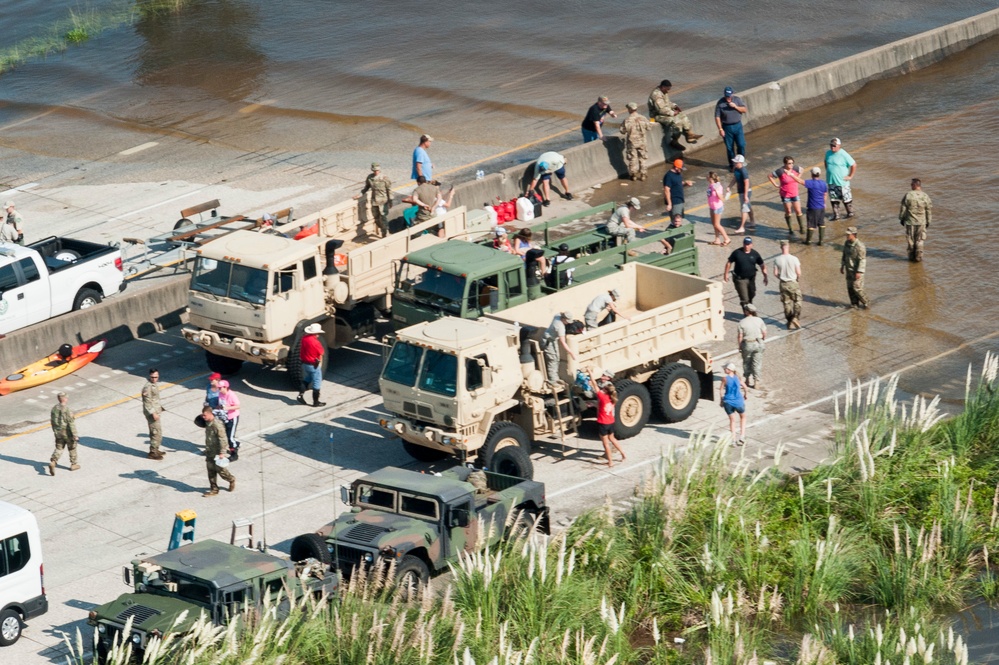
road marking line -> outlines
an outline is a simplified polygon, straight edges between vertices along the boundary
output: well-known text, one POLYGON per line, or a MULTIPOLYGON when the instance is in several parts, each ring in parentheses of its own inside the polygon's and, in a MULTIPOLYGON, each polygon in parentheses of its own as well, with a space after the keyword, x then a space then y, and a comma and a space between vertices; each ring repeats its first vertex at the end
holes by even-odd
POLYGON ((154 141, 152 142, 147 142, 119 152, 118 154, 122 156, 126 156, 134 154, 151 148, 160 144, 154 141))
POLYGON ((23 192, 34 188, 40 185, 39 183, 28 183, 23 185, 0 192, 0 198, 5 196, 23 192))

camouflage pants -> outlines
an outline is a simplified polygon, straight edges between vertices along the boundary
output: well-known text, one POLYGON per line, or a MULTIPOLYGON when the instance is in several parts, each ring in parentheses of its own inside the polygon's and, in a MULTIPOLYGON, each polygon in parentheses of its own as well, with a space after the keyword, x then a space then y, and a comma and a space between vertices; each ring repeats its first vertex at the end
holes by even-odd
POLYGON ((150 451, 158 451, 162 441, 162 433, 161 422, 162 414, 159 414, 161 419, 154 419, 152 415, 146 415, 147 422, 148 426, 149 436, 150 451))
POLYGON ((926 238, 926 226, 922 224, 918 225, 914 224, 905 226, 908 253, 909 259, 914 261, 922 258, 924 242, 926 238))
POLYGON ((553 383, 559 380, 559 367, 560 363, 559 340, 552 340, 543 347, 543 354, 545 361, 546 369, 549 381, 553 383))
POLYGON ((647 171, 646 164, 648 156, 647 147, 644 141, 640 144, 627 140, 625 148, 625 156, 628 169, 629 175, 633 177, 643 177, 647 175, 647 171))
POLYGON ((51 462, 56 463, 63 454, 63 450, 68 448, 70 464, 78 464, 78 457, 77 453, 78 443, 74 437, 56 437, 55 442, 55 448, 51 457, 51 462))
POLYGON ((762 364, 762 359, 764 350, 764 346, 763 342, 757 341, 744 341, 740 349, 743 362, 744 376, 748 381, 751 377, 756 381, 761 380, 762 364))
POLYGON ((224 481, 231 482, 234 480, 234 476, 225 468, 220 467, 215 463, 214 458, 206 458, 206 465, 209 483, 211 490, 218 491, 217 477, 221 477, 224 481))
POLYGON ((691 131, 692 127, 688 117, 684 114, 680 113, 673 116, 657 116, 656 120, 663 126, 664 132, 667 138, 674 139, 680 136, 682 133, 691 131))
POLYGON ((855 273, 847 270, 846 275, 846 284, 852 307, 862 307, 866 308, 869 302, 865 292, 864 281, 864 275, 855 273))
POLYGON ((388 228, 390 202, 378 203, 372 202, 370 206, 374 220, 377 226, 381 231, 383 236, 387 236, 389 232, 388 228))
POLYGON ((780 281, 779 288, 780 297, 786 319, 788 323, 799 318, 801 313, 802 295, 798 281, 780 281))

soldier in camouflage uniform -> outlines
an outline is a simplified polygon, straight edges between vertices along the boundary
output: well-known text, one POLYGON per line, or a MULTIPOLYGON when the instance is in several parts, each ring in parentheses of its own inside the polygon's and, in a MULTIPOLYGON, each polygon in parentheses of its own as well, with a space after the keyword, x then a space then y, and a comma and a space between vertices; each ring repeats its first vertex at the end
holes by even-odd
POLYGON ((215 462, 218 456, 228 458, 228 451, 226 431, 224 426, 220 420, 216 418, 211 408, 206 406, 201 413, 206 424, 205 429, 205 451, 206 465, 210 487, 210 489, 202 495, 208 497, 217 495, 219 491, 217 480, 218 476, 229 483, 228 491, 233 493, 236 483, 236 479, 227 469, 220 466, 215 462))
POLYGON ((843 249, 841 263, 841 274, 845 274, 848 292, 853 308, 867 309, 869 302, 864 289, 864 276, 866 269, 866 246, 857 238, 858 228, 850 226, 846 229, 847 239, 843 249))
POLYGON ((159 449, 162 441, 161 416, 163 409, 160 403, 160 396, 158 384, 159 370, 154 368, 149 370, 149 380, 142 388, 141 393, 143 412, 146 418, 149 432, 150 446, 147 458, 155 460, 162 460, 165 454, 159 449))
POLYGON ((647 176, 646 162, 648 157, 647 144, 647 137, 650 127, 649 119, 637 112, 638 105, 633 102, 627 104, 628 115, 620 127, 620 132, 624 138, 625 148, 625 156, 630 176, 633 181, 640 180, 646 180, 647 176))
POLYGON ((55 447, 48 466, 50 475, 54 476, 57 463, 62 454, 64 449, 68 448, 72 472, 79 469, 77 453, 77 446, 79 439, 73 414, 67 405, 68 399, 66 393, 60 391, 57 395, 57 405, 52 408, 50 416, 51 427, 55 438, 55 447))
POLYGON ((670 101, 668 93, 672 86, 670 80, 663 80, 658 87, 651 92, 648 101, 650 118, 662 124, 666 137, 670 139, 670 147, 675 150, 682 151, 687 148, 678 142, 681 132, 689 144, 695 144, 702 135, 693 133, 689 119, 682 111, 680 107, 670 101))
POLYGON ((9 200, 4 203, 4 207, 0 222, 4 224, 3 232, 0 235, 4 236, 3 241, 9 241, 6 236, 10 236, 9 242, 24 246, 23 220, 22 216, 16 211, 14 202, 9 200))
POLYGON ((372 174, 368 175, 364 186, 360 193, 354 196, 355 200, 359 199, 370 190, 371 194, 370 206, 375 222, 382 233, 382 237, 386 237, 389 232, 388 228, 389 212, 392 196, 391 190, 392 184, 390 180, 380 172, 380 165, 372 162, 371 167, 372 174))
POLYGON ((906 194, 902 200, 899 215, 900 224, 905 227, 909 260, 915 262, 922 262, 923 246, 926 236, 926 229, 930 227, 932 208, 932 202, 929 196, 921 190, 921 180, 915 177, 911 182, 911 191, 906 194))

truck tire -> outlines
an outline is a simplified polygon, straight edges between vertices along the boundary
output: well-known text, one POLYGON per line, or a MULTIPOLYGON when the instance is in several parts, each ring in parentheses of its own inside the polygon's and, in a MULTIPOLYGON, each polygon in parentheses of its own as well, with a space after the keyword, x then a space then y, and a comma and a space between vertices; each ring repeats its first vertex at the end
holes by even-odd
POLYGON ((533 478, 533 466, 528 453, 530 446, 530 441, 525 431, 518 425, 511 422, 501 421, 493 424, 490 429, 485 442, 479 453, 478 461, 479 465, 494 472, 529 480, 533 478))
MULTIPOLYGON (((296 390, 300 389, 302 384, 302 363, 300 358, 301 342, 304 335, 304 329, 308 324, 308 322, 301 322, 296 328, 293 340, 290 346, 288 355, 286 361, 286 368, 288 372, 288 377, 289 386, 296 390)), ((325 340, 322 340, 325 348, 322 358, 320 368, 324 376, 328 367, 330 350, 325 344, 325 340)))
POLYGON ((227 376, 238 373, 242 366, 244 361, 237 359, 219 355, 206 350, 206 362, 209 368, 214 372, 227 376))
POLYGON ((404 450, 412 457, 421 462, 435 462, 444 459, 450 455, 448 452, 431 448, 403 440, 402 443, 404 450))
POLYGON ((11 609, 7 609, 0 612, 0 646, 9 646, 14 644, 20 638, 23 626, 19 614, 15 611, 11 609))
POLYGON ((309 558, 315 559, 327 566, 331 565, 332 561, 332 556, 324 538, 314 533, 306 533, 295 537, 292 542, 290 548, 290 557, 293 562, 299 562, 309 558))
POLYGON ((67 249, 63 249, 56 252, 52 258, 68 263, 72 263, 80 258, 80 254, 74 250, 67 249))
POLYGON ((509 540, 514 541, 527 538, 533 533, 541 533, 536 524, 538 514, 533 510, 525 508, 516 508, 517 514, 514 521, 505 537, 509 540))
POLYGON ((678 363, 671 363, 659 369, 651 378, 649 382, 653 408, 656 415, 667 423, 678 423, 688 418, 695 410, 700 393, 700 379, 692 367, 678 363))
POLYGON ((411 586, 415 591, 421 589, 428 583, 430 574, 428 566, 423 560, 416 556, 410 555, 405 555, 396 567, 395 576, 395 580, 396 586, 400 593, 404 594, 404 599, 409 600, 412 596, 409 591, 411 586))
POLYGON ((632 380, 622 380, 615 384, 618 398, 615 407, 615 416, 614 433, 617 439, 631 438, 639 433, 649 421, 651 407, 651 398, 645 386, 632 380))
POLYGON ((77 294, 74 300, 73 310, 75 311, 92 307, 102 302, 102 297, 100 293, 92 289, 82 288, 77 294))

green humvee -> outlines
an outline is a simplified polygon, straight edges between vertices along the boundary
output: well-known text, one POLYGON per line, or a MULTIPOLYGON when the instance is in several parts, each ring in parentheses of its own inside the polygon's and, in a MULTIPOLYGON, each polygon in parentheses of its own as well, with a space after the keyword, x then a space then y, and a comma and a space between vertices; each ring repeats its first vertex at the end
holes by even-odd
POLYGON ((139 663, 151 637, 162 637, 167 633, 181 634, 189 630, 203 612, 215 625, 223 625, 246 608, 259 609, 268 595, 278 602, 278 613, 288 613, 291 599, 299 600, 305 593, 318 596, 335 594, 338 578, 317 562, 303 560, 297 563, 278 557, 212 540, 206 540, 187 545, 159 555, 133 560, 131 566, 123 568, 123 581, 135 590, 90 611, 88 623, 96 628, 97 661, 104 663, 113 646, 124 640, 131 640, 133 656, 139 663), (132 621, 130 636, 121 634, 129 617, 132 621), (186 610, 186 618, 175 626, 175 621, 186 610))
POLYGON ((298 536, 291 542, 292 559, 311 557, 335 566, 347 577, 356 569, 390 565, 394 560, 397 586, 404 587, 423 585, 432 574, 443 570, 463 552, 472 552, 495 543, 515 530, 534 528, 548 534, 550 527, 543 483, 461 466, 436 474, 424 474, 392 467, 386 467, 354 481, 350 487, 341 486, 341 498, 352 509, 316 532, 298 536))

